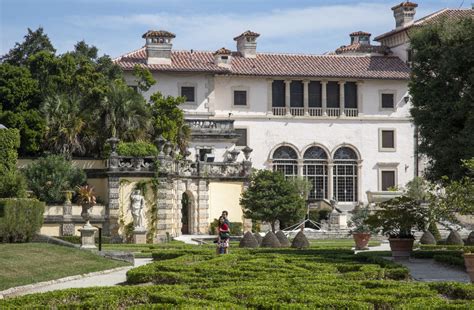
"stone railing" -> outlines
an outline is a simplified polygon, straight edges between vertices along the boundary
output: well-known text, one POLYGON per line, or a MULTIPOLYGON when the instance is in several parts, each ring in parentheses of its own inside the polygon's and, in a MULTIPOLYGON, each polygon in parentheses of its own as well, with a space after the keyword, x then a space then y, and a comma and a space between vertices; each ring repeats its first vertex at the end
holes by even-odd
POLYGON ((317 117, 338 117, 342 116, 349 117, 359 117, 358 108, 333 108, 311 107, 307 107, 307 113, 305 113, 305 108, 299 107, 288 107, 290 108, 282 107, 272 107, 271 113, 275 116, 289 116, 300 117, 304 116, 317 117), (343 113, 341 116, 341 111, 343 113))
POLYGON ((205 133, 214 132, 222 133, 229 132, 234 132, 234 120, 223 120, 189 119, 185 119, 187 125, 188 125, 192 132, 207 132, 205 133))
POLYGON ((111 155, 109 159, 108 164, 108 169, 114 171, 127 171, 131 172, 150 171, 154 171, 154 165, 156 158, 152 156, 144 157, 119 156, 111 155))

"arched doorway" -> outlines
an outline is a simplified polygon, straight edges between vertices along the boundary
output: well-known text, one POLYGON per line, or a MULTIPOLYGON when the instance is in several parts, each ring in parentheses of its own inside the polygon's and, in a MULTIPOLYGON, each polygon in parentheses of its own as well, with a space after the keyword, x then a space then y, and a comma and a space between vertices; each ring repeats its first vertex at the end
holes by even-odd
POLYGON ((181 197, 181 232, 183 235, 187 235, 190 233, 191 229, 190 225, 191 223, 191 200, 188 194, 187 193, 183 193, 181 197))

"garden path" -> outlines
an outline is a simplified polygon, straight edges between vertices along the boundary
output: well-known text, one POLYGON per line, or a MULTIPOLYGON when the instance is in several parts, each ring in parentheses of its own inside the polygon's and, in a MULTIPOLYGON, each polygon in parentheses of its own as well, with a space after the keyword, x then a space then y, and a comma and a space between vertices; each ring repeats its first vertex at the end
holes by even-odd
POLYGON ((72 288, 92 287, 101 286, 111 286, 118 285, 126 281, 126 275, 127 271, 133 268, 147 264, 152 262, 152 258, 136 258, 135 261, 134 266, 124 267, 119 270, 108 273, 99 274, 95 274, 91 276, 85 275, 79 279, 55 283, 37 287, 28 288, 24 290, 18 291, 5 297, 20 296, 35 293, 39 293, 57 290, 72 288))

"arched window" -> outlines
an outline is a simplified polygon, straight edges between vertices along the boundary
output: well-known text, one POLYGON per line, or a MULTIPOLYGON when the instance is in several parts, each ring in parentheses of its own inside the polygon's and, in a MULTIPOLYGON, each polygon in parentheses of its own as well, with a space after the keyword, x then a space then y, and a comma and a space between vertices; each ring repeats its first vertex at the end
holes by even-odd
POLYGON ((358 157, 355 151, 348 147, 341 147, 334 152, 333 183, 334 196, 338 202, 354 202, 358 201, 358 194, 357 190, 358 186, 358 178, 357 161, 358 157))
POLYGON ((272 158, 273 166, 273 170, 281 172, 287 177, 297 177, 297 162, 298 156, 296 151, 292 147, 286 146, 281 146, 274 151, 272 158))
POLYGON ((307 199, 314 200, 322 200, 328 198, 328 168, 327 163, 328 157, 326 152, 320 147, 315 146, 307 149, 304 154, 303 158, 304 158, 303 174, 306 179, 310 182, 311 186, 309 194, 307 199))

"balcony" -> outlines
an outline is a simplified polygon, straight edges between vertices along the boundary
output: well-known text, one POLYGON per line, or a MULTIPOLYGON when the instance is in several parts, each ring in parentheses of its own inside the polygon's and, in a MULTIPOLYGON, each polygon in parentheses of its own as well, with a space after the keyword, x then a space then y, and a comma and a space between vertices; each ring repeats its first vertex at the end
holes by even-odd
POLYGON ((273 115, 278 116, 282 116, 286 115, 286 107, 272 107, 272 111, 273 115))
POLYGON ((233 140, 237 141, 239 137, 234 128, 234 120, 220 120, 198 119, 185 119, 186 123, 191 131, 191 140, 197 141, 198 140, 207 140, 205 141, 214 140, 233 140))
POLYGON ((290 107, 290 114, 293 116, 304 116, 304 108, 300 107, 290 107))

